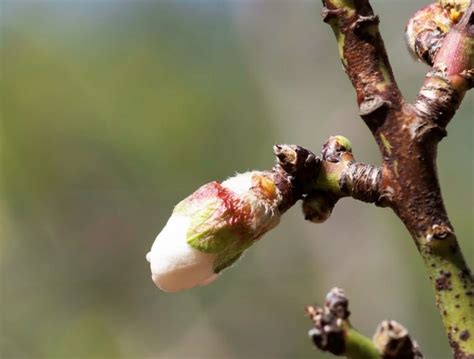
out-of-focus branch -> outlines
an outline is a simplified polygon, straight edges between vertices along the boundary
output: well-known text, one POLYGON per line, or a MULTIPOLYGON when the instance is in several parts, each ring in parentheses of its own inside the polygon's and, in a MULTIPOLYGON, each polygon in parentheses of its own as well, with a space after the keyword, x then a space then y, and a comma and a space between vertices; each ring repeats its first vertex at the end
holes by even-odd
POLYGON ((474 21, 472 0, 467 7, 466 1, 440 1, 441 6, 432 7, 429 11, 438 9, 449 10, 448 17, 450 22, 441 36, 436 39, 436 33, 423 33, 423 25, 430 31, 437 30, 431 22, 433 18, 429 16, 417 17, 414 45, 421 41, 426 48, 417 55, 427 58, 433 65, 414 104, 407 104, 396 84, 378 27, 378 17, 374 15, 368 0, 323 0, 324 7, 323 14, 324 20, 330 24, 336 36, 341 60, 356 92, 360 115, 371 130, 379 147, 383 161, 377 188, 379 196, 376 203, 391 207, 406 226, 423 258, 436 295, 436 300, 455 358, 474 357, 474 280, 463 256, 445 209, 438 180, 436 165, 437 145, 446 134, 446 126, 459 106, 466 91, 473 86, 473 43, 474 21))
POLYGON ((421 359, 422 355, 416 343, 410 337, 406 329, 399 324, 393 321, 385 321, 379 325, 375 334, 373 340, 365 336, 353 328, 349 320, 350 313, 348 309, 349 302, 342 289, 334 288, 327 294, 324 307, 317 307, 309 306, 305 309, 307 314, 313 322, 314 326, 308 333, 315 346, 324 351, 326 351, 338 356, 343 356, 353 359, 421 359))

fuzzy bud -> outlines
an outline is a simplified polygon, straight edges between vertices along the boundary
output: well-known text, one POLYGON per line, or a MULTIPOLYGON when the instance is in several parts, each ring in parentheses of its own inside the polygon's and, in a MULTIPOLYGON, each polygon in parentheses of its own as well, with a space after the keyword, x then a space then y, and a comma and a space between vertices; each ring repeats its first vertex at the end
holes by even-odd
POLYGON ((151 267, 152 278, 157 287, 165 291, 174 292, 200 285, 205 285, 214 281, 222 270, 235 262, 243 252, 265 233, 276 226, 279 222, 281 214, 278 208, 282 200, 282 196, 274 181, 272 173, 253 171, 237 175, 221 183, 213 182, 204 185, 177 205, 166 225, 156 239, 146 257, 151 267))

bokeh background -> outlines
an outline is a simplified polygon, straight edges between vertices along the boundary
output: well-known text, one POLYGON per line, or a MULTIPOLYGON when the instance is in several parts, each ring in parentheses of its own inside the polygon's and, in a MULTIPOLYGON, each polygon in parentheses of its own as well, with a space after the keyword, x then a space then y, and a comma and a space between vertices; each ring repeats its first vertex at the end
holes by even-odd
MULTIPOLYGON (((353 90, 341 67, 333 34, 320 17, 320 1, 162 1, 2 0, 0 10, 1 69, 0 88, 1 127, 0 208, 1 295, 0 357, 13 358, 332 358, 313 349, 306 333, 311 324, 302 312, 305 305, 321 301, 332 286, 342 286, 350 297, 353 323, 370 336, 381 319, 392 318, 404 324, 416 338, 428 358, 447 359, 450 353, 426 274, 411 239, 391 211, 350 200, 341 200, 328 222, 315 226, 303 220, 298 204, 285 215, 280 225, 255 246, 214 284, 174 295, 161 292, 151 282, 145 255, 176 203, 204 183, 250 169, 267 169, 273 165, 272 144, 297 143, 318 151, 328 136, 342 133, 351 139, 357 159, 366 163, 380 163, 379 153, 366 127, 358 117, 353 90)), ((446 203, 468 261, 473 266, 473 97, 470 93, 450 126, 449 135, 440 146, 439 170, 446 203)), ((413 99, 428 68, 410 58, 404 46, 403 27, 410 15, 427 1, 372 1, 381 18, 381 28, 398 81, 408 99, 413 99)))

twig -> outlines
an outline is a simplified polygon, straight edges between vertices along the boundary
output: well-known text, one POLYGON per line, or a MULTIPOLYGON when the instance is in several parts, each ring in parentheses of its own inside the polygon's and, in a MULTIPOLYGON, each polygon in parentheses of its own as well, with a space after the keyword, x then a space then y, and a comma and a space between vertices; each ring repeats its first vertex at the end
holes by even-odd
POLYGON ((384 196, 379 187, 381 175, 381 168, 374 166, 356 162, 352 152, 351 144, 348 139, 342 136, 333 136, 328 139, 322 148, 321 155, 317 156, 309 150, 297 145, 278 145, 274 146, 274 152, 277 157, 277 165, 273 170, 281 179, 276 182, 284 195, 284 207, 294 204, 299 199, 303 199, 303 211, 306 219, 316 223, 320 223, 326 220, 330 215, 334 206, 340 198, 349 196, 365 202, 383 205, 384 196))
POLYGON ((307 314, 313 322, 314 326, 308 333, 316 347, 324 351, 326 351, 338 356, 344 356, 353 359, 420 359, 422 355, 416 343, 411 338, 406 329, 399 324, 393 321, 385 321, 380 324, 374 336, 373 340, 365 336, 353 328, 349 320, 350 312, 348 309, 349 302, 342 289, 338 288, 334 288, 327 294, 324 307, 317 307, 309 306, 305 309, 307 314))

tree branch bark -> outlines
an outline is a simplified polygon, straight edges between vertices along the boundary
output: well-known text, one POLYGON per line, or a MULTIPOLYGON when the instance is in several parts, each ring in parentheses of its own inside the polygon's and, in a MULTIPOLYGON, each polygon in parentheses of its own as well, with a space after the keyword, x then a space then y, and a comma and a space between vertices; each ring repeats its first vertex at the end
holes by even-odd
POLYGON ((465 92, 473 86, 473 55, 474 21, 472 1, 459 22, 446 36, 434 59, 433 68, 428 74, 414 105, 408 104, 404 99, 395 81, 378 27, 378 17, 374 15, 368 0, 324 0, 323 20, 330 24, 336 36, 342 63, 356 91, 360 115, 367 124, 379 146, 383 160, 379 185, 382 204, 391 207, 406 226, 423 258, 436 294, 436 300, 455 358, 474 358, 474 280, 465 262, 443 203, 436 168, 437 143, 446 135, 446 127, 460 104, 465 92))

